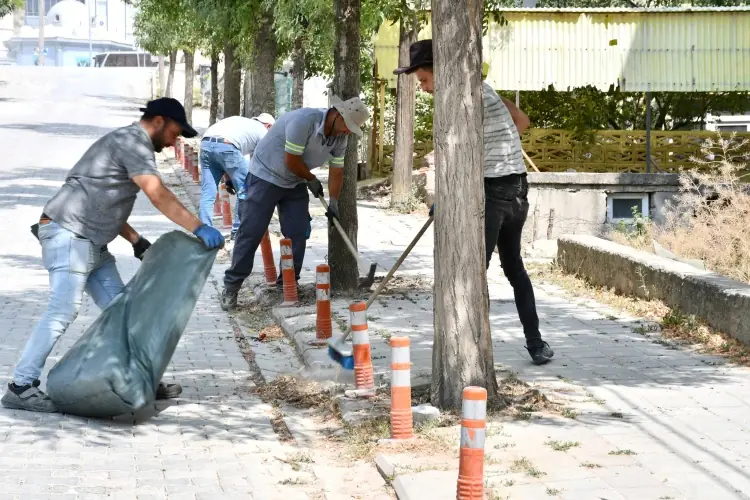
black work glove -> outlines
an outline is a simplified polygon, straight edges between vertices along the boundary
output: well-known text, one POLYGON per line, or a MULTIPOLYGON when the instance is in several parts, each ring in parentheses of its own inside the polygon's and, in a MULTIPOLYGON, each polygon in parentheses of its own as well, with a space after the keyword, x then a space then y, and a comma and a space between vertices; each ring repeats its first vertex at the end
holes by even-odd
POLYGON ((329 201, 328 209, 325 214, 328 218, 331 223, 333 223, 333 219, 340 219, 338 204, 338 200, 333 198, 332 197, 329 201))
POLYGON ((429 216, 434 216, 435 204, 433 203, 429 211, 429 216))
POLYGON ((134 252, 134 256, 140 260, 143 260, 143 254, 147 251, 151 244, 148 240, 141 236, 140 236, 137 242, 133 246, 134 252))
POLYGON ((231 179, 226 178, 224 182, 227 191, 230 195, 234 195, 236 194, 236 190, 231 179))
POLYGON ((316 199, 324 195, 324 190, 322 184, 315 176, 312 180, 307 181, 307 187, 316 199))

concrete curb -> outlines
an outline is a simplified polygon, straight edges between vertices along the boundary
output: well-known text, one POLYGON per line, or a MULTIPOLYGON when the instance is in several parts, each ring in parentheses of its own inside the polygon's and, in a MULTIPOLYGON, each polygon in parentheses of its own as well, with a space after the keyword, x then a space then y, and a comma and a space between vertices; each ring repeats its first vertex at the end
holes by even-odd
POLYGON ((457 471, 427 471, 410 474, 398 474, 393 459, 386 454, 377 454, 374 461, 379 473, 393 488, 398 500, 423 500, 427 497, 431 500, 456 500, 457 471))
POLYGON ((709 325, 734 337, 745 344, 750 346, 750 286, 715 273, 698 269, 689 265, 591 236, 565 236, 558 240, 558 263, 566 272, 580 275, 599 286, 614 287, 617 292, 649 299, 659 299, 684 313, 695 315, 707 321, 709 325))

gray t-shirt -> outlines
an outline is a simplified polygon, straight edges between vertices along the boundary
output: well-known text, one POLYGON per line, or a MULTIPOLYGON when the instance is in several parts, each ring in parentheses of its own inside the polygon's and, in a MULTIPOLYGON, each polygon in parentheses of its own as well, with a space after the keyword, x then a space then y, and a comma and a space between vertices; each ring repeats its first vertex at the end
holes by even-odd
POLYGON ((297 176, 286 166, 285 153, 301 156, 304 163, 310 170, 328 163, 331 168, 343 168, 348 136, 343 135, 336 137, 326 138, 324 134, 324 125, 328 109, 308 108, 302 108, 286 113, 278 119, 269 131, 258 144, 249 166, 249 173, 279 187, 292 188, 306 181, 297 176))
POLYGON ((137 122, 129 126, 112 131, 95 142, 69 172, 64 185, 46 204, 44 212, 48 217, 61 226, 97 245, 104 246, 116 238, 130 215, 139 190, 138 186, 131 180, 134 176, 146 174, 158 175, 153 145, 147 132, 137 122))

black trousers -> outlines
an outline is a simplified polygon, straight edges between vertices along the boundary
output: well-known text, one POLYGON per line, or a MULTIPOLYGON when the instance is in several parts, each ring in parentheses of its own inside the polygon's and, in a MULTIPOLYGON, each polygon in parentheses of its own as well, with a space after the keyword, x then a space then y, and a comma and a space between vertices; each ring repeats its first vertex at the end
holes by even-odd
POLYGON ((513 288, 517 310, 521 321, 528 346, 539 343, 541 339, 533 289, 530 279, 525 269, 521 255, 521 245, 522 231, 529 211, 528 194, 528 182, 525 174, 515 174, 503 177, 484 179, 485 201, 485 227, 486 265, 489 266, 494 249, 498 249, 503 272, 513 288))

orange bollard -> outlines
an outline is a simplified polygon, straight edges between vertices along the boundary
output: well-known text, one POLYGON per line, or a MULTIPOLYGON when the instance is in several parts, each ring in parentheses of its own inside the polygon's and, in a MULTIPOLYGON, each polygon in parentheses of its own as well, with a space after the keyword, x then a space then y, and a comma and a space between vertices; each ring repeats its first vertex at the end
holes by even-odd
POLYGON ((192 155, 191 153, 192 149, 190 145, 186 143, 184 146, 183 167, 186 173, 190 173, 191 169, 192 155))
POLYGON ((312 344, 319 345, 323 345, 327 344, 327 339, 332 338, 332 324, 330 294, 330 266, 326 264, 321 264, 316 267, 316 304, 317 308, 316 325, 316 339, 312 344))
POLYGON ((275 286, 277 279, 277 273, 270 238, 268 231, 267 230, 261 241, 261 250, 264 267, 265 280, 267 285, 271 286, 275 286))
POLYGON ((457 500, 482 500, 484 496, 484 483, 483 472, 487 393, 486 389, 474 386, 465 388, 463 392, 459 471, 457 489, 457 500))
POLYGON ((217 189, 217 194, 215 199, 213 215, 216 217, 222 216, 221 200, 220 197, 218 190, 217 189))
POLYGON ((284 302, 281 305, 281 307, 289 307, 296 306, 298 301, 297 288, 293 259, 292 246, 292 239, 285 238, 281 240, 281 260, 283 287, 284 302))
POLYGON ((231 229, 233 224, 232 214, 231 207, 231 199, 229 194, 224 183, 220 183, 221 195, 222 224, 221 229, 231 229))
POLYGON ((192 162, 192 180, 197 183, 200 182, 200 174, 199 157, 199 153, 198 149, 194 149, 192 155, 193 153, 192 162))
POLYGON ((355 395, 374 395, 374 379, 368 330, 366 311, 367 307, 364 302, 357 302, 350 305, 350 325, 352 330, 354 365, 355 387, 355 395))
POLYGON ((406 337, 391 337, 390 344, 392 350, 391 365, 391 408, 390 412, 391 422, 391 439, 409 439, 413 437, 412 410, 411 402, 410 355, 410 339, 406 337))

